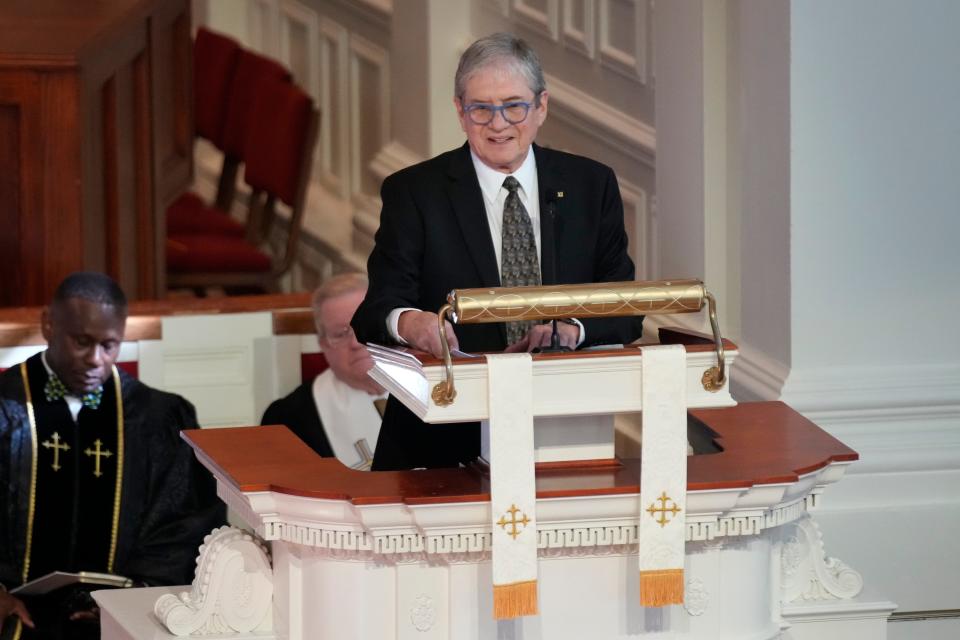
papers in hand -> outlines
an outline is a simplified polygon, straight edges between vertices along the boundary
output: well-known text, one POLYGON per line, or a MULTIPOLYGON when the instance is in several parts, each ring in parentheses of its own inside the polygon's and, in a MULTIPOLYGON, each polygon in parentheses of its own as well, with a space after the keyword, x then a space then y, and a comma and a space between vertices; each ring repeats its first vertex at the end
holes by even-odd
POLYGON ((11 594, 27 596, 46 594, 62 587, 74 584, 90 584, 108 587, 124 588, 133 586, 133 581, 125 577, 106 573, 88 572, 83 571, 74 573, 55 571, 30 581, 10 590, 11 594))

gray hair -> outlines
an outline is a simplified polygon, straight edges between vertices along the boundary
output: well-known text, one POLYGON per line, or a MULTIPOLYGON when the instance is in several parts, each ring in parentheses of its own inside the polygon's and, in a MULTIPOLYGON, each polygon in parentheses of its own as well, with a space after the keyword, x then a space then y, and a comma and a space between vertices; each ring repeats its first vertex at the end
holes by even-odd
POLYGON ((547 89, 541 65, 535 51, 522 39, 512 34, 500 32, 478 39, 468 47, 461 56, 455 78, 455 97, 462 100, 465 92, 465 85, 472 76, 483 68, 496 65, 510 66, 523 77, 535 97, 535 103, 539 106, 541 93, 547 89))
POLYGON ((311 305, 318 337, 322 338, 324 334, 324 329, 320 320, 320 308, 327 301, 355 291, 365 291, 368 287, 368 277, 361 273, 352 272, 336 275, 326 280, 313 292, 311 305))

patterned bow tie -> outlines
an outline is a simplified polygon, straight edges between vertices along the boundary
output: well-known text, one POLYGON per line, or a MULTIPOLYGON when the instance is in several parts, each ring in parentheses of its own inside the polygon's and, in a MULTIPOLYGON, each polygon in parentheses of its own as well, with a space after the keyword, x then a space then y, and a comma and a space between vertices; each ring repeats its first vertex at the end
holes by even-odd
MULTIPOLYGON (((52 372, 45 385, 44 390, 45 396, 47 401, 52 402, 63 398, 67 395, 71 395, 60 379, 55 375, 52 372)), ((102 385, 94 391, 82 394, 80 398, 83 405, 94 410, 98 408, 101 401, 103 390, 102 385)))

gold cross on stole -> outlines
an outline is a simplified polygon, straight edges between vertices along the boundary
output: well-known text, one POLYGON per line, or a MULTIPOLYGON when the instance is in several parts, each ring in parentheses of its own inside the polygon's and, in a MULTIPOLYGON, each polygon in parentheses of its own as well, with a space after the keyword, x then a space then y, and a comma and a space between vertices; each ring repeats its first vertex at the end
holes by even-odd
POLYGON ((658 509, 655 506, 656 502, 653 503, 645 510, 660 524, 661 528, 671 521, 666 518, 666 514, 670 513, 675 516, 681 510, 665 492, 662 492, 661 496, 656 499, 660 501, 661 505, 658 509), (666 506, 667 500, 674 504, 672 507, 668 508, 666 506), (660 517, 658 520, 656 514, 660 512, 660 517))
POLYGON ((52 442, 48 440, 42 442, 41 445, 48 449, 53 448, 53 459, 52 468, 55 472, 61 469, 59 462, 60 451, 67 452, 71 447, 65 442, 61 443, 58 432, 54 432, 52 436, 52 442))
POLYGON ((527 515, 525 513, 521 519, 517 519, 516 514, 522 511, 513 504, 512 504, 510 509, 506 511, 511 514, 511 519, 507 520, 505 516, 501 516, 500 520, 496 524, 501 527, 515 540, 521 532, 518 530, 517 525, 527 526, 530 521, 527 515), (507 530, 508 524, 511 528, 511 530, 507 530))
POLYGON ((101 458, 109 458, 114 454, 108 450, 101 450, 102 443, 100 439, 96 439, 94 442, 95 447, 94 451, 88 448, 84 451, 85 455, 95 457, 95 465, 94 476, 99 477, 103 475, 101 471, 101 458))

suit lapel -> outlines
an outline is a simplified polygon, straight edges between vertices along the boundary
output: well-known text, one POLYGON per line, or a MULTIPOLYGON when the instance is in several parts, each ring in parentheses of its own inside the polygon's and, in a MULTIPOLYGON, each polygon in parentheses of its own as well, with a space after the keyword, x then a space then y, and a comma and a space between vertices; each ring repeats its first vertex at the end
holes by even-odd
POLYGON ((468 251, 485 287, 500 287, 499 270, 491 237, 481 190, 473 167, 468 145, 465 144, 453 157, 448 170, 448 191, 454 212, 463 234, 468 251))
POLYGON ((559 256, 555 255, 562 232, 563 221, 562 216, 563 198, 557 194, 563 193, 564 181, 562 171, 551 152, 537 145, 533 145, 536 161, 539 187, 541 230, 541 268, 543 284, 556 284, 560 277, 552 272, 554 267, 559 272, 559 256), (551 238, 548 232, 550 227, 547 217, 551 215, 551 209, 553 217, 553 233, 551 238))

